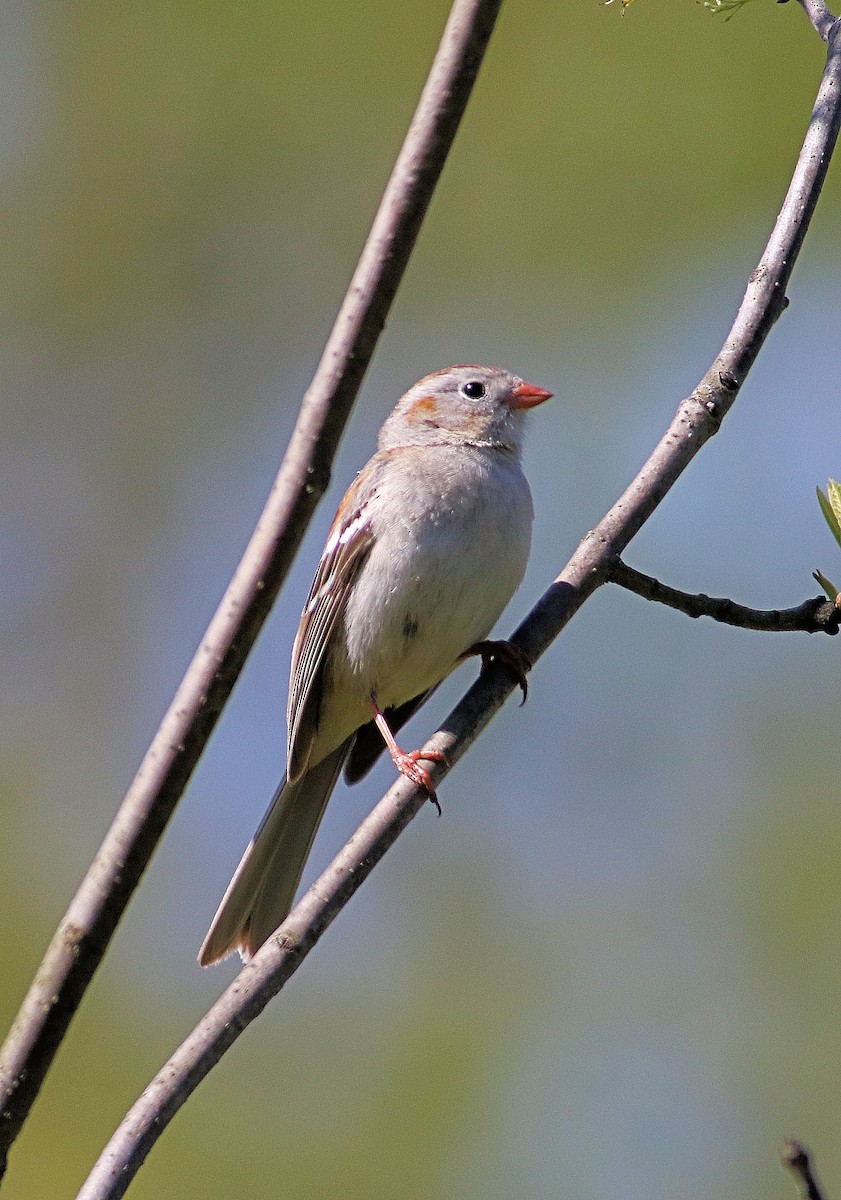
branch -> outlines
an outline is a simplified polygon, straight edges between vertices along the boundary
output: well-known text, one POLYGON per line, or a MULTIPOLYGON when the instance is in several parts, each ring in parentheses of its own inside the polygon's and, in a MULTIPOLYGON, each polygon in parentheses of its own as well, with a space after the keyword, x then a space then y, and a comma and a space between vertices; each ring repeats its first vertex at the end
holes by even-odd
MULTIPOLYGON (((716 432, 784 304, 785 288, 816 202, 837 137, 841 110, 841 46, 834 36, 813 115, 785 202, 759 266, 753 273, 734 324, 722 350, 698 387, 681 405, 661 441, 625 493, 590 534, 514 635, 514 642, 533 663, 543 653, 593 591, 608 579, 614 562, 702 446, 716 432)), ((115 1200, 122 1196, 158 1137, 190 1094, 293 973, 390 846, 426 802, 426 795, 402 778, 384 796, 339 854, 151 1082, 111 1138, 79 1195, 79 1200, 115 1200)), ((452 765, 459 760, 518 684, 502 665, 483 672, 426 747, 444 752, 452 765)), ((431 771, 437 783, 450 769, 439 764, 431 771)))
POLYGON ((676 609, 693 618, 708 616, 717 621, 751 630, 775 632, 823 632, 829 635, 837 635, 841 623, 841 609, 823 595, 809 600, 797 607, 785 610, 756 610, 739 604, 727 598, 713 598, 703 594, 690 594, 673 588, 629 566, 618 558, 608 570, 608 580, 648 600, 655 601, 676 609))
POLYGON ((780 1157, 783 1165, 790 1169, 801 1184, 804 1196, 808 1200, 824 1200, 823 1194, 814 1173, 809 1153, 805 1147, 798 1140, 789 1140, 783 1146, 780 1157))
POLYGON ((267 503, 242 560, 99 851, 54 936, 0 1056, 0 1177, 9 1147, 22 1126, 72 1018, 194 768, 283 581, 315 507, 327 486, 332 459, 355 397, 374 350, 477 76, 502 0, 455 0, 426 84, 361 257, 312 382, 304 398, 292 439, 267 503))
POLYGON ((799 0, 805 13, 815 29, 824 41, 829 41, 836 18, 832 14, 823 0, 799 0))

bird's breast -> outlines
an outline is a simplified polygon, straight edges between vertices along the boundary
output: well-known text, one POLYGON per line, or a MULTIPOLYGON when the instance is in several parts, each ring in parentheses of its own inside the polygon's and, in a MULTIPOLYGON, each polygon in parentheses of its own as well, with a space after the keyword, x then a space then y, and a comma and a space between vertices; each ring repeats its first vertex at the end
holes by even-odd
POLYGON ((469 458, 466 464, 453 454, 449 473, 436 469, 435 479, 421 471, 386 482, 380 517, 375 518, 375 542, 350 595, 332 658, 338 686, 366 698, 373 691, 382 708, 399 705, 438 683, 454 668, 460 656, 475 642, 486 637, 521 580, 529 552, 533 508, 527 483, 516 460, 491 463, 492 470, 469 458))

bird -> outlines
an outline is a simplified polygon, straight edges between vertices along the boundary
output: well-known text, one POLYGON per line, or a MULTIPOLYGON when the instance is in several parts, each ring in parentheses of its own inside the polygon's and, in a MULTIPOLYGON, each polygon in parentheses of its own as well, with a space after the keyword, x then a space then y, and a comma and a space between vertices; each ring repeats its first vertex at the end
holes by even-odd
POLYGON ((396 767, 438 802, 426 762, 446 761, 439 752, 402 751, 394 735, 432 690, 470 654, 499 659, 516 673, 524 689, 528 659, 510 643, 487 638, 523 577, 530 549, 534 503, 520 462, 526 411, 548 400, 553 394, 500 367, 457 365, 423 377, 402 396, 380 429, 376 452, 348 488, 330 529, 300 621, 292 651, 287 712, 287 767, 271 804, 229 884, 199 952, 198 962, 206 967, 236 950, 246 963, 288 915, 324 810, 343 766, 348 783, 359 780, 386 748, 396 767))

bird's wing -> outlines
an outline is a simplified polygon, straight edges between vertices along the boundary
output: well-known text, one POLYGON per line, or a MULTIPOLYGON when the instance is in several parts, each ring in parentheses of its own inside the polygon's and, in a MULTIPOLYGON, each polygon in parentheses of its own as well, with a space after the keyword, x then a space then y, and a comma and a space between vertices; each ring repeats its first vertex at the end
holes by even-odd
POLYGON ((331 636, 344 610, 353 583, 371 548, 374 538, 366 501, 372 490, 370 478, 363 472, 349 490, 333 524, 304 608, 292 652, 288 709, 288 777, 294 781, 306 767, 313 741, 317 732, 325 661, 331 636))

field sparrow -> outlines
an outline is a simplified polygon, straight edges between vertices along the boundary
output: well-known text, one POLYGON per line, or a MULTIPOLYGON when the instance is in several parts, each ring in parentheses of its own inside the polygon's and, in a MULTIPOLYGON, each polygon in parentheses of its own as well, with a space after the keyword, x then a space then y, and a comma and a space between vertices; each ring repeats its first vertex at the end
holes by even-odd
POLYGON ((321 818, 342 766, 350 783, 362 777, 386 746, 399 770, 437 799, 420 753, 400 751, 393 735, 429 693, 469 654, 494 655, 508 662, 524 681, 525 663, 508 644, 484 640, 523 577, 530 546, 533 512, 530 491, 519 462, 525 410, 546 401, 552 394, 498 367, 456 366, 422 378, 400 400, 379 431, 378 451, 350 485, 335 517, 300 622, 292 653, 288 707, 287 773, 226 892, 199 953, 200 964, 209 965, 237 948, 246 962, 287 916, 321 818))

